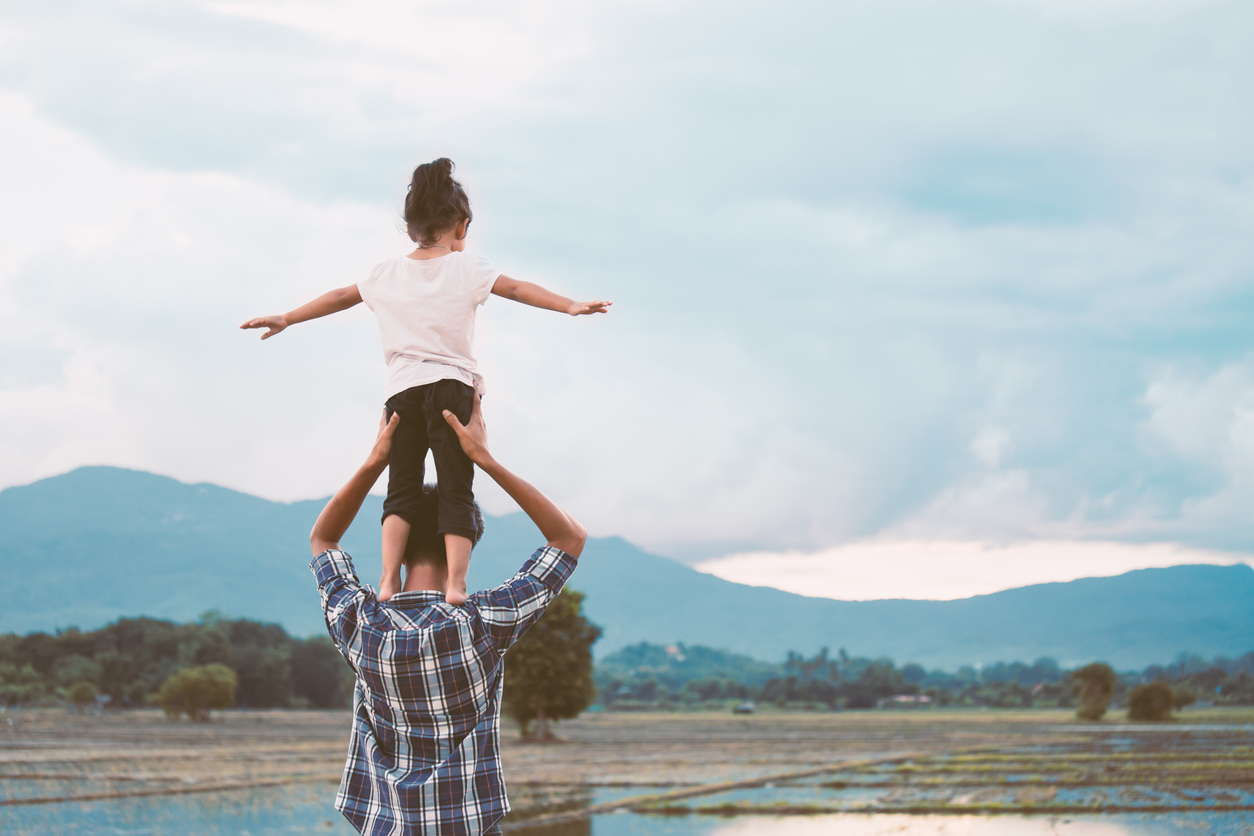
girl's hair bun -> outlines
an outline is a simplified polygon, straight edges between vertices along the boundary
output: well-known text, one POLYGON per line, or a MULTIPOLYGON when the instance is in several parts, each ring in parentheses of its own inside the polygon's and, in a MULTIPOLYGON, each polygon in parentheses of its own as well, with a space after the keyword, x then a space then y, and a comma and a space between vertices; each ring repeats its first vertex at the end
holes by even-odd
POLYGON ((404 215, 410 238, 423 245, 441 233, 452 228, 463 219, 469 220, 473 217, 470 210, 468 197, 460 183, 452 177, 454 164, 450 159, 442 157, 431 162, 420 165, 415 169, 406 198, 404 215))

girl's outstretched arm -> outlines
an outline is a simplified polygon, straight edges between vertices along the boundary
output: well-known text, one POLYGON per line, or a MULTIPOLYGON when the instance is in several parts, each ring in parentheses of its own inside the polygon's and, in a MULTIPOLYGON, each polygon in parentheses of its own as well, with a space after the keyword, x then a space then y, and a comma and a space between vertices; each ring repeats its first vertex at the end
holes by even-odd
POLYGON ((535 307, 568 314, 573 316, 598 313, 606 313, 613 302, 605 301, 577 302, 548 290, 533 283, 517 280, 502 274, 497 279, 492 289, 493 294, 535 307))
POLYGON ((333 290, 283 315, 261 317, 250 320, 241 325, 240 329, 251 329, 268 328, 261 338, 266 339, 279 333, 290 325, 321 317, 350 308, 363 302, 356 283, 345 287, 333 290))

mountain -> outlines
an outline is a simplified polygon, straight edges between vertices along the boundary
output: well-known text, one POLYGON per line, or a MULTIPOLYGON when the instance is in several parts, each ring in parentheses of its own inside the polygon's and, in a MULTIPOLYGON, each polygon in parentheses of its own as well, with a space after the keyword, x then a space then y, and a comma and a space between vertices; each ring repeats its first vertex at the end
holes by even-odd
MULTIPOLYGON (((835 601, 731 583, 648 553, 619 538, 591 539, 571 585, 587 593, 586 612, 605 629, 598 656, 641 641, 665 644, 677 641, 726 649, 766 660, 781 660, 789 649, 811 654, 824 646, 940 667, 1052 656, 1065 664, 1104 659, 1121 668, 1142 667, 1187 651, 1208 655, 1236 655, 1254 649, 1254 571, 1248 566, 1187 566, 1133 571, 1120 576, 1037 585, 954 601, 835 601)), ((0 631, 28 632, 70 626, 91 629, 125 614, 190 620, 207 610, 280 623, 295 635, 313 635, 324 629, 308 564, 307 536, 324 501, 277 503, 208 484, 191 485, 148 473, 108 467, 90 467, 0 492, 0 631)), ((488 518, 486 535, 472 557, 470 588, 483 588, 504 581, 543 540, 523 514, 488 518)), ((371 496, 344 541, 366 583, 378 582, 381 498, 371 496)))

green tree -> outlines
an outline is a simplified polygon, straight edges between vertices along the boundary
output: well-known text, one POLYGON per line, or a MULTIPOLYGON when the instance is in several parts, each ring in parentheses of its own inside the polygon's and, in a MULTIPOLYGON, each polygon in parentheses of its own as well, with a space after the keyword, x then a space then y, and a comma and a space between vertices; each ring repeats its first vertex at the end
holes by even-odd
POLYGON ((167 678, 157 693, 151 699, 154 703, 161 706, 169 719, 177 719, 180 714, 187 714, 190 720, 201 722, 209 722, 211 710, 227 708, 234 704, 238 679, 235 673, 223 665, 217 663, 179 670, 167 678))
POLYGON ((1108 709, 1114 690, 1117 678, 1112 668, 1104 663, 1092 663, 1072 673, 1072 691, 1079 697, 1081 704, 1077 711, 1077 716, 1081 719, 1092 721, 1100 720, 1108 709))
POLYGON ((0 663, 0 705, 37 704, 49 700, 48 690, 39 672, 30 664, 19 666, 12 664, 0 663))
POLYGON ((293 691, 296 699, 319 709, 334 708, 348 703, 354 686, 354 676, 351 669, 328 636, 295 641, 292 649, 291 666, 293 691))
POLYGON ((1151 683, 1139 685, 1132 690, 1129 698, 1127 715, 1129 720, 1140 721, 1163 721, 1169 719, 1177 697, 1170 686, 1166 681, 1158 680, 1151 683))
POLYGON ((589 622, 582 613, 583 593, 565 589, 549 606, 545 613, 508 652, 505 668, 503 711, 517 723, 524 738, 551 739, 548 721, 573 718, 591 704, 596 695, 591 648, 601 634, 601 629, 589 622))
POLYGON ((71 653, 57 660, 53 665, 51 671, 51 678, 56 684, 66 687, 84 680, 94 683, 101 678, 101 666, 95 661, 77 653, 71 653))
POLYGON ((82 680, 70 685, 66 692, 66 697, 70 703, 81 711, 89 705, 95 702, 96 688, 90 681, 82 680))

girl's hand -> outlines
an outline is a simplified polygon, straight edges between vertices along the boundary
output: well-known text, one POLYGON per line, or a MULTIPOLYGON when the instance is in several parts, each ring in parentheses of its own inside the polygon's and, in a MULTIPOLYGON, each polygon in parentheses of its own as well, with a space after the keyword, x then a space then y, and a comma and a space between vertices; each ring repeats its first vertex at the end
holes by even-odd
POLYGON ((248 321, 240 326, 241 330, 267 328, 268 330, 262 335, 261 339, 264 340, 281 332, 289 325, 285 317, 281 315, 256 318, 248 321))
POLYGON ((567 309, 567 313, 572 316, 585 315, 599 313, 606 313, 613 302, 605 301, 593 301, 589 302, 573 302, 567 309))

